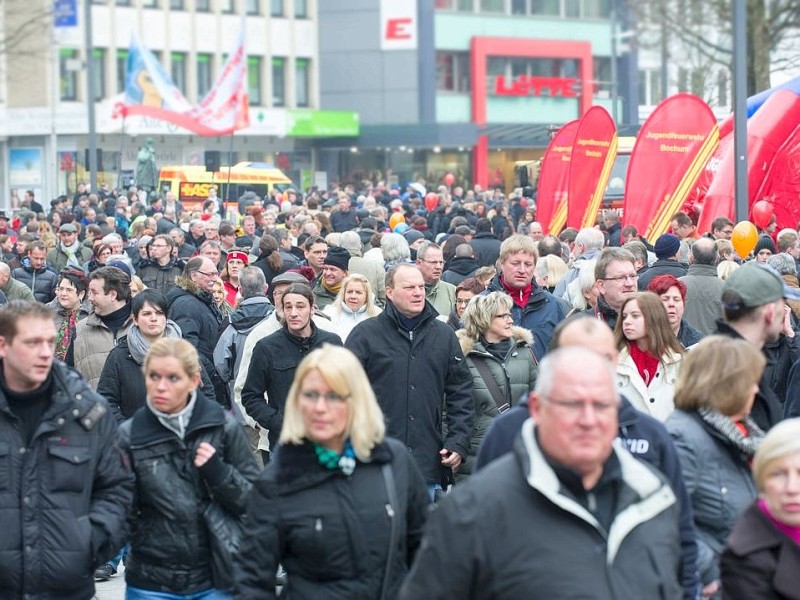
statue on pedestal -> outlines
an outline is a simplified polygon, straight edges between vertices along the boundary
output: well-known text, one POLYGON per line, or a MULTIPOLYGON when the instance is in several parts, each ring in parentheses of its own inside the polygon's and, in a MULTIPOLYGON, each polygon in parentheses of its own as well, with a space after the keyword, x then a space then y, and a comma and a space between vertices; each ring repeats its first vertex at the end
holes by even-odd
POLYGON ((135 174, 135 184, 139 189, 151 192, 157 189, 158 171, 155 160, 155 151, 153 147, 153 139, 148 137, 145 141, 144 145, 140 147, 137 157, 137 164, 135 174))

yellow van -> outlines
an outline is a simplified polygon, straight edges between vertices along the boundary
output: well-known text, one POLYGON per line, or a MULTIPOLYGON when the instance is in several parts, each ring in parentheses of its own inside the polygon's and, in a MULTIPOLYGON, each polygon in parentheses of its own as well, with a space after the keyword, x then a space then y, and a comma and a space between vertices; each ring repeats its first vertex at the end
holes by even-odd
POLYGON ((269 167, 263 163, 241 162, 231 167, 223 166, 217 171, 207 171, 204 165, 188 165, 166 166, 161 169, 159 179, 159 188, 162 194, 171 190, 188 210, 201 210, 203 202, 208 199, 209 189, 213 187, 217 189, 217 196, 221 199, 227 198, 231 203, 235 203, 247 192, 252 192, 263 199, 273 191, 283 191, 293 186, 291 181, 280 169, 269 167))

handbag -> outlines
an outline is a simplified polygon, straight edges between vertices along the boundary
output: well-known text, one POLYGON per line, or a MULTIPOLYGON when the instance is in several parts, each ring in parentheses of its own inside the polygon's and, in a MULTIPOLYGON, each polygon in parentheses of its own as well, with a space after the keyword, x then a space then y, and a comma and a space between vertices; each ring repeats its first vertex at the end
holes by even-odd
POLYGON ((383 576, 381 588, 380 600, 385 600, 387 596, 390 574, 398 541, 397 537, 398 533, 397 521, 400 517, 398 500, 395 482, 391 463, 386 463, 381 466, 381 469, 387 494, 388 504, 386 508, 390 518, 390 528, 389 547, 387 553, 386 564, 383 576))
POLYGON ((212 499, 208 499, 203 511, 203 517, 209 534, 211 554, 212 580, 215 588, 221 590, 231 590, 234 586, 234 557, 238 552, 239 546, 243 536, 243 523, 241 518, 233 515, 226 509, 212 499))
POLYGON ((494 401, 500 415, 511 407, 491 373, 490 369, 483 358, 479 357, 470 357, 475 367, 483 379, 489 393, 494 401))

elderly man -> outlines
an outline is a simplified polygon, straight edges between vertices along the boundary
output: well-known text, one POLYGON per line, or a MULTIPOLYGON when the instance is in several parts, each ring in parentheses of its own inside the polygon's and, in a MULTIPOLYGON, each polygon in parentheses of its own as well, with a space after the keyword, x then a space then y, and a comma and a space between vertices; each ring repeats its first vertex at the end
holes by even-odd
POLYGON ((507 293, 513 300, 512 312, 514 324, 525 328, 532 332, 534 339, 533 350, 537 359, 541 359, 545 353, 555 326, 565 317, 567 311, 565 302, 558 299, 535 283, 533 276, 537 258, 535 243, 529 236, 515 235, 506 239, 502 244, 500 252, 500 272, 488 285, 487 292, 501 291, 507 293))
POLYGON ((77 269, 82 269, 84 264, 90 260, 92 256, 91 250, 79 242, 77 226, 72 223, 67 223, 60 226, 59 231, 59 242, 55 247, 47 253, 47 262, 51 265, 54 270, 59 271, 69 266, 77 269))
POLYGON ((417 258, 416 263, 423 277, 425 285, 426 298, 438 313, 445 316, 449 315, 455 304, 455 286, 451 284, 441 280, 444 267, 443 253, 440 247, 432 242, 426 242, 421 245, 417 251, 417 258))
POLYGON ((717 258, 717 248, 714 240, 704 237, 694 242, 691 248, 690 265, 686 275, 679 278, 686 286, 686 292, 684 318, 688 324, 704 334, 710 334, 716 329, 716 321, 722 317, 721 300, 720 300, 724 282, 718 277, 716 268, 717 258))
POLYGON ((8 301, 15 300, 22 300, 35 301, 33 293, 29 287, 11 277, 11 271, 7 264, 0 262, 0 289, 8 301))
MULTIPOLYGON (((603 234, 600 230, 593 228, 583 228, 577 234, 570 253, 573 260, 573 264, 561 280, 556 286, 552 293, 557 297, 566 299, 568 298, 567 289, 570 283, 578 277, 581 267, 580 263, 598 258, 605 243, 605 238, 603 234)), ((617 213, 610 211, 615 215, 617 213)))
POLYGON ((446 324, 436 319, 436 312, 425 298, 425 282, 419 268, 408 263, 391 267, 386 276, 387 303, 384 311, 376 317, 362 321, 352 331, 346 341, 346 347, 355 353, 363 365, 386 417, 388 434, 401 440, 413 455, 425 478, 431 498, 442 483, 443 467, 457 469, 468 452, 473 426, 472 380, 454 331, 446 324), (441 428, 444 415, 447 423, 446 436, 441 428))
POLYGON ((415 562, 401 590, 400 598, 587 598, 606 600, 629 598, 681 598, 682 592, 678 576, 681 559, 678 506, 672 489, 655 469, 613 444, 618 432, 619 398, 616 391, 614 367, 608 359, 586 348, 566 347, 548 354, 540 365, 540 374, 529 400, 530 419, 525 422, 513 452, 495 461, 448 495, 430 516, 415 562), (581 365, 581 377, 574 377, 575 365, 581 365))

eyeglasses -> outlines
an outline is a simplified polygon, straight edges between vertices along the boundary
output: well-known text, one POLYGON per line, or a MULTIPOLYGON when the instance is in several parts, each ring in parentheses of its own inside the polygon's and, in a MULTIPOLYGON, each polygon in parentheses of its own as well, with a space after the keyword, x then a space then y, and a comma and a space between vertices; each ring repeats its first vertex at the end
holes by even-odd
POLYGON ((466 306, 470 302, 471 298, 464 299, 458 298, 457 298, 455 302, 456 305, 462 306, 466 306))
POLYGON ((151 244, 151 248, 164 248, 169 247, 165 244, 151 244))
POLYGON ((496 315, 495 316, 494 318, 503 319, 513 319, 513 315, 510 313, 504 313, 496 315))
POLYGON ((615 277, 608 277, 602 279, 605 281, 627 281, 629 280, 634 281, 638 280, 639 276, 638 274, 625 274, 627 275, 622 275, 615 277))
POLYGON ((314 391, 303 391, 300 395, 301 401, 307 404, 316 405, 320 399, 323 399, 327 405, 335 404, 339 404, 345 401, 350 395, 340 395, 334 392, 329 392, 324 394, 314 391))
POLYGON ((587 408, 591 407, 593 413, 600 416, 607 417, 611 415, 613 411, 617 409, 617 403, 612 401, 601 401, 585 402, 577 400, 558 400, 550 398, 544 400, 567 413, 573 417, 577 417, 584 413, 587 408))
POLYGON ((214 278, 218 277, 219 273, 217 272, 207 273, 200 270, 196 271, 196 272, 201 274, 207 277, 214 278))
POLYGON ((445 264, 443 260, 437 260, 435 261, 433 260, 419 259, 420 261, 431 264, 438 265, 443 265, 445 264))

